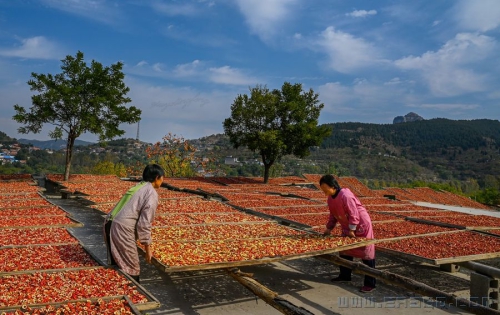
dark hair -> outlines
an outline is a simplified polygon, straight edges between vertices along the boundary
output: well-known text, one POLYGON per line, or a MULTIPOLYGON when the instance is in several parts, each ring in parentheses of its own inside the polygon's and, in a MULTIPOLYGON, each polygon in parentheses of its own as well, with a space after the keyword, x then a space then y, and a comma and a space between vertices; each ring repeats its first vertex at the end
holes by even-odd
POLYGON ((321 177, 319 182, 320 186, 321 184, 325 184, 332 188, 335 188, 336 190, 340 190, 341 188, 339 184, 332 174, 328 174, 321 177))
POLYGON ((143 172, 142 179, 144 181, 150 182, 154 182, 157 178, 165 175, 165 173, 162 167, 156 164, 150 164, 145 167, 145 168, 143 172))

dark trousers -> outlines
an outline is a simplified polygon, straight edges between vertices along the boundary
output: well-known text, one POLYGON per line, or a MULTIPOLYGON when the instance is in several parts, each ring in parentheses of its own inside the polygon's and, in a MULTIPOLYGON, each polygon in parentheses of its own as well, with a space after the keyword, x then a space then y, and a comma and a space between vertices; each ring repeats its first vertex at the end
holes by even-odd
POLYGON ((110 236, 110 231, 112 222, 111 220, 105 223, 105 237, 107 250, 108 264, 109 265, 117 265, 111 253, 110 236))
MULTIPOLYGON (((351 278, 352 270, 349 268, 343 266, 339 266, 340 268, 340 274, 339 276, 344 279, 350 280, 351 278)), ((376 287, 376 279, 370 276, 366 275, 365 274, 364 281, 364 286, 366 286, 374 288, 376 287)), ((362 260, 363 264, 367 265, 368 267, 375 268, 375 259, 370 259, 372 260, 362 260)), ((353 257, 351 256, 344 255, 340 255, 341 258, 351 261, 353 261, 353 257)))

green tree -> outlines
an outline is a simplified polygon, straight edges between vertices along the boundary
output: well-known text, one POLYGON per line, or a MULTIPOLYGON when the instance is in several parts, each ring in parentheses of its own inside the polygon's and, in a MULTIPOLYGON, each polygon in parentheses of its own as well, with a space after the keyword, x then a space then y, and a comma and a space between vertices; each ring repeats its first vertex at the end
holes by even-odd
POLYGON ((292 154, 301 158, 310 154, 309 148, 320 144, 322 140, 330 134, 331 130, 328 126, 318 126, 318 120, 321 110, 324 106, 318 99, 318 95, 311 89, 304 93, 301 84, 292 84, 285 82, 280 90, 276 89, 271 92, 267 87, 258 85, 250 90, 250 96, 246 94, 237 96, 231 107, 231 116, 223 121, 224 130, 234 148, 244 146, 260 155, 264 164, 264 183, 268 183, 270 167, 278 160, 285 155, 292 154))
POLYGON ((14 105, 16 113, 12 118, 16 121, 25 125, 17 130, 21 133, 39 133, 43 125, 48 123, 56 127, 49 134, 51 138, 60 139, 66 134, 67 139, 64 180, 68 180, 70 171, 74 143, 77 138, 86 132, 98 135, 101 142, 124 134, 123 130, 119 129, 120 123, 137 123, 140 119, 141 110, 133 106, 127 107, 123 105, 132 101, 126 95, 130 89, 124 84, 123 64, 119 62, 106 67, 93 59, 89 68, 84 60, 84 54, 78 51, 75 57, 68 55, 63 61, 61 66, 62 72, 56 75, 31 73, 32 79, 27 82, 31 90, 37 92, 32 98, 32 106, 29 112, 22 106, 14 105))
POLYGON ((111 175, 115 174, 115 165, 113 162, 109 161, 100 161, 92 168, 91 172, 92 174, 101 175, 111 175))

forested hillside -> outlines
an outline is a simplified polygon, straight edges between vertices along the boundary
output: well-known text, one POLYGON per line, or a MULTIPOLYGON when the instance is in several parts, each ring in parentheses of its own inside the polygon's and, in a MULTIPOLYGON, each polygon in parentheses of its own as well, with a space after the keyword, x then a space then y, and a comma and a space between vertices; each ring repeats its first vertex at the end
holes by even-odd
MULTIPOLYGON (((302 160, 291 157, 283 158, 273 171, 277 175, 332 172, 344 176, 354 176, 366 181, 373 186, 383 186, 417 181, 436 182, 454 181, 461 185, 492 187, 500 185, 500 122, 496 120, 452 120, 439 118, 435 119, 395 124, 376 124, 347 122, 328 124, 332 131, 332 135, 325 139, 319 148, 312 148, 310 157, 302 160)), ((222 156, 234 156, 241 162, 260 158, 258 154, 245 150, 234 150, 225 135, 216 135, 196 140, 197 145, 203 150, 212 150, 222 156)), ((255 166, 242 163, 240 167, 231 167, 227 171, 237 172, 241 175, 248 175, 254 170, 255 166)))
POLYGON ((486 119, 466 121, 462 120, 432 119, 407 123, 391 124, 342 123, 328 124, 334 129, 332 135, 323 142, 322 148, 337 148, 357 146, 364 147, 383 142, 401 148, 406 148, 414 152, 424 153, 431 153, 446 148, 453 147, 465 150, 473 148, 476 149, 493 144, 498 149, 500 142, 500 122, 497 120, 488 120, 486 119))
MULTIPOLYGON (((482 120, 457 121, 445 119, 433 119, 406 123, 385 125, 356 123, 338 123, 329 125, 333 128, 332 135, 322 143, 322 149, 328 151, 349 148, 353 158, 360 155, 380 155, 392 158, 397 165, 410 160, 419 166, 433 172, 439 178, 447 180, 454 179, 463 181, 471 178, 481 181, 487 180, 486 176, 495 176, 499 180, 500 172, 500 122, 496 120, 480 119, 482 120)), ((378 168, 378 173, 385 173, 384 168, 378 168)), ((358 174, 358 176, 366 177, 373 174, 358 174)), ((378 163, 375 158, 374 163, 378 163)))

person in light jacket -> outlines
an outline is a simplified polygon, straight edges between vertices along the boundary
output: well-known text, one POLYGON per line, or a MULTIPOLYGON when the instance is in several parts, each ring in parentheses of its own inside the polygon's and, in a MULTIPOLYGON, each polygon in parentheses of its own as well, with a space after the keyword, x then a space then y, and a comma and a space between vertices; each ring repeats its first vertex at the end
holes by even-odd
POLYGON ((151 263, 152 253, 150 246, 152 241, 151 236, 151 229, 158 203, 158 193, 155 191, 163 184, 164 171, 158 164, 151 164, 146 166, 143 172, 142 181, 128 190, 114 208, 106 217, 104 227, 104 231, 105 239, 108 251, 108 264, 112 265, 116 265, 135 280, 139 282, 140 268, 137 246, 137 240, 144 246, 146 262, 151 263))

